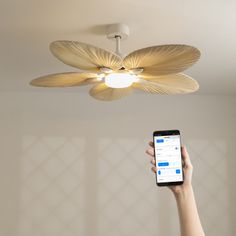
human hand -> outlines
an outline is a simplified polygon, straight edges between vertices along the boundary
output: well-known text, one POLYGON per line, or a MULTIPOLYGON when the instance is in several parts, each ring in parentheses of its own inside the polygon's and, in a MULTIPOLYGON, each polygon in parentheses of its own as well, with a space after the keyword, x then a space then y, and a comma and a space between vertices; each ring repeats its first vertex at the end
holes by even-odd
MULTIPOLYGON (((192 188, 191 181, 192 181, 192 177, 193 167, 190 160, 189 155, 187 151, 186 147, 181 147, 181 149, 183 165, 184 181, 182 185, 170 186, 169 187, 176 196, 185 192, 192 188)), ((157 170, 154 156, 154 145, 152 141, 148 143, 150 147, 146 150, 146 153, 152 158, 150 158, 151 160, 150 161, 153 166, 151 169, 155 174, 157 170)))

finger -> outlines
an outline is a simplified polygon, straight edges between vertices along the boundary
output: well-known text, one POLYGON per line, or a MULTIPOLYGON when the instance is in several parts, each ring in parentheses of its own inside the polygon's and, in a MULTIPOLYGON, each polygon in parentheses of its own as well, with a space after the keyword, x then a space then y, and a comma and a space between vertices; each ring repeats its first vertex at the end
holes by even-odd
POLYGON ((151 168, 152 172, 156 173, 157 171, 156 167, 153 167, 151 168))
POLYGON ((152 158, 150 162, 152 164, 155 166, 156 162, 154 158, 152 158))
POLYGON ((149 146, 154 147, 154 145, 153 141, 150 141, 149 144, 149 146))
POLYGON ((182 159, 183 157, 184 165, 187 167, 191 167, 192 166, 191 161, 189 157, 189 155, 185 146, 183 147, 181 147, 182 159))
POLYGON ((154 149, 152 148, 150 148, 146 150, 146 153, 151 156, 153 157, 154 155, 154 149))

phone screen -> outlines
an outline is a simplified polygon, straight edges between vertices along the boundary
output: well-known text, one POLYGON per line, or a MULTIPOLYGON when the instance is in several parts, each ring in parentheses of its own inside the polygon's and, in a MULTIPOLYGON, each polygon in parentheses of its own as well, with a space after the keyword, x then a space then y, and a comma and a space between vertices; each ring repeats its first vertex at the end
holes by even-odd
POLYGON ((154 141, 155 155, 157 171, 156 176, 157 184, 159 183, 164 185, 164 183, 175 184, 182 184, 183 180, 182 166, 181 149, 180 135, 178 134, 173 134, 161 135, 159 132, 158 136, 154 136, 154 141))

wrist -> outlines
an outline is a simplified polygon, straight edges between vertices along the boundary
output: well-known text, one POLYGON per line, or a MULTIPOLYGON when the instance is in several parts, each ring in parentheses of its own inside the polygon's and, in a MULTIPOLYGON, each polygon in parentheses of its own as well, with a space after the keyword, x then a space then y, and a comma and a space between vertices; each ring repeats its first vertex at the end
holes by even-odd
POLYGON ((174 195, 176 199, 176 201, 179 201, 187 199, 189 197, 193 196, 193 190, 192 185, 186 185, 188 186, 183 186, 182 188, 177 191, 174 192, 174 195))

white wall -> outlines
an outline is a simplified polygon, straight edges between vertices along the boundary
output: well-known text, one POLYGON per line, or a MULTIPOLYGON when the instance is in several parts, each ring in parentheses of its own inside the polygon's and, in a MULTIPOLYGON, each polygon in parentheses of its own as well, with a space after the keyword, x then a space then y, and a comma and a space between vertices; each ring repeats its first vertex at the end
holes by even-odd
POLYGON ((160 96, 137 94, 123 100, 109 103, 100 102, 89 98, 86 94, 49 91, 41 93, 1 93, 0 98, 1 111, 0 122, 0 185, 0 235, 9 236, 70 236, 75 235, 98 236, 149 235, 178 235, 178 220, 174 198, 168 190, 156 187, 154 177, 150 171, 149 160, 144 153, 153 130, 177 128, 181 130, 184 144, 188 147, 194 166, 194 187, 201 217, 207 235, 236 235, 234 224, 236 215, 234 180, 236 176, 235 167, 235 141, 236 136, 235 117, 235 97, 194 95, 182 96, 160 96))

